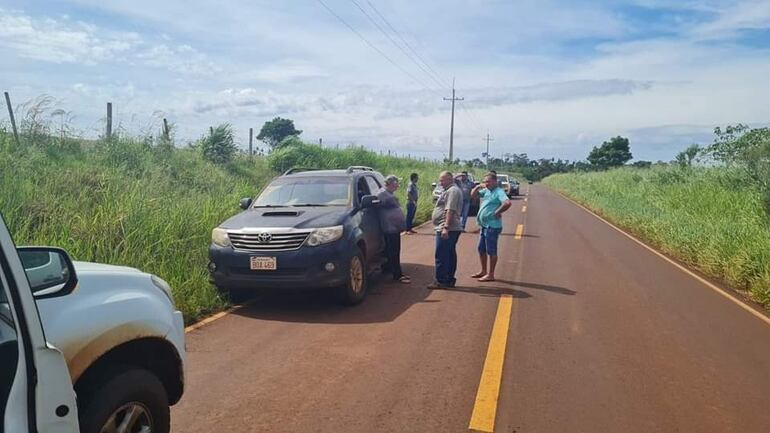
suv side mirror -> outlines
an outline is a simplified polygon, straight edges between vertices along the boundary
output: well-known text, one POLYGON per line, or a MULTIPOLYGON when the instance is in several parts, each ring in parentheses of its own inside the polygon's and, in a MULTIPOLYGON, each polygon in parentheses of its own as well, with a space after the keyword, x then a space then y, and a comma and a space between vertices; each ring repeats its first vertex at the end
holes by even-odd
POLYGON ((67 253, 62 249, 50 247, 19 247, 17 250, 32 292, 36 299, 42 299, 67 295, 74 290, 78 282, 73 262, 67 253))
POLYGON ((252 203, 252 199, 250 198, 242 198, 240 201, 239 205, 241 209, 245 210, 249 208, 250 207, 252 203))
POLYGON ((380 200, 376 197, 378 196, 370 195, 366 195, 361 198, 361 202, 360 207, 363 209, 374 207, 380 203, 380 200))

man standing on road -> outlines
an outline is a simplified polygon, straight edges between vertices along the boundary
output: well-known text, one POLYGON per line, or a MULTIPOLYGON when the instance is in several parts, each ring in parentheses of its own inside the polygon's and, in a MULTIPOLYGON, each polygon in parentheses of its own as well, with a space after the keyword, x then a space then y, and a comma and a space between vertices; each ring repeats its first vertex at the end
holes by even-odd
POLYGON ((481 271, 471 276, 482 282, 488 282, 495 281, 495 270, 498 258, 497 254, 498 238, 502 231, 502 214, 510 208, 511 202, 503 189, 498 186, 496 173, 489 172, 485 177, 485 181, 474 188, 471 193, 473 198, 480 197, 481 202, 477 217, 477 222, 481 228, 478 249, 481 266, 481 271))
POLYGON ((416 212, 418 196, 419 194, 417 184, 419 179, 417 173, 411 173, 410 177, 410 181, 407 187, 407 202, 406 225, 406 234, 413 234, 417 233, 413 229, 413 223, 416 212))
POLYGON ((458 185, 462 192, 463 199, 463 203, 461 211, 461 226, 463 231, 465 231, 471 203, 471 191, 474 187, 473 183, 469 180, 467 171, 463 171, 458 177, 458 185))
POLYGON ((460 222, 460 214, 462 206, 462 192, 456 185, 452 173, 445 171, 440 174, 439 183, 444 189, 435 206, 432 216, 432 221, 436 232, 435 241, 435 281, 427 287, 431 289, 454 287, 456 280, 455 276, 457 265, 456 245, 462 229, 460 222))
POLYGON ((390 175, 385 178, 385 186, 378 192, 377 196, 380 201, 378 208, 381 228, 384 236, 387 262, 383 269, 384 271, 392 273, 393 279, 402 283, 407 284, 411 282, 410 278, 403 274, 400 263, 401 233, 405 227, 405 217, 397 198, 393 193, 399 188, 399 183, 398 178, 394 175, 390 175))

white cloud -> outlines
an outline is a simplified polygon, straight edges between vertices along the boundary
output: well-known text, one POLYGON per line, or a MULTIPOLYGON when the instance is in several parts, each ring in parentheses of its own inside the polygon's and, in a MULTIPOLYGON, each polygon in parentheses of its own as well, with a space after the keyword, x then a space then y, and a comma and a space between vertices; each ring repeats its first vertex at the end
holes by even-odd
POLYGON ((0 8, 0 45, 13 49, 22 57, 56 63, 77 63, 94 64, 101 61, 112 60, 141 43, 141 38, 135 33, 112 34, 100 31, 94 26, 79 22, 73 22, 66 18, 59 20, 48 18, 36 20, 27 15, 10 13, 0 8))
POLYGON ((177 73, 201 75, 208 75, 219 70, 205 55, 188 45, 171 46, 166 43, 152 44, 135 32, 125 32, 103 29, 93 24, 72 20, 65 16, 60 19, 48 18, 34 18, 19 12, 6 11, 0 8, 0 45, 15 52, 21 57, 34 60, 59 64, 82 64, 92 66, 102 63, 114 63, 137 62, 145 66, 163 68, 177 73))

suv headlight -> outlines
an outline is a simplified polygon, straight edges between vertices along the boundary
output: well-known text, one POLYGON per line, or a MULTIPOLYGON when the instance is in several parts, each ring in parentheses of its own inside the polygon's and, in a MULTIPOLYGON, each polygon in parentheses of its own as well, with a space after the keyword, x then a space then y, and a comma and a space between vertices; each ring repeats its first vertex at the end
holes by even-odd
POLYGON ((225 229, 219 228, 214 228, 212 231, 212 244, 222 247, 226 247, 231 246, 231 242, 225 229))
POLYGON ((316 229, 309 235, 306 242, 308 246, 316 246, 333 242, 340 239, 343 233, 343 227, 341 224, 340 226, 336 226, 316 229))
POLYGON ((172 290, 169 284, 161 278, 151 274, 151 280, 153 284, 164 292, 170 301, 173 306, 174 304, 174 300, 172 290))

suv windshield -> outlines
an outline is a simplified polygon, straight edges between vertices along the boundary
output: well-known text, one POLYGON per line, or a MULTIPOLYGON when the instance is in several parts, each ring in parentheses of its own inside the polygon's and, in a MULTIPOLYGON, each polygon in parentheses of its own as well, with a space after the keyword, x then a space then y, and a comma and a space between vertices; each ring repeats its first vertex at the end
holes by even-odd
POLYGON ((506 175, 498 175, 497 177, 499 182, 501 182, 505 183, 509 181, 508 176, 506 175))
POLYGON ((302 206, 345 206, 350 202, 350 180, 346 177, 302 177, 300 178, 280 178, 275 180, 266 187, 255 201, 253 207, 302 206))

